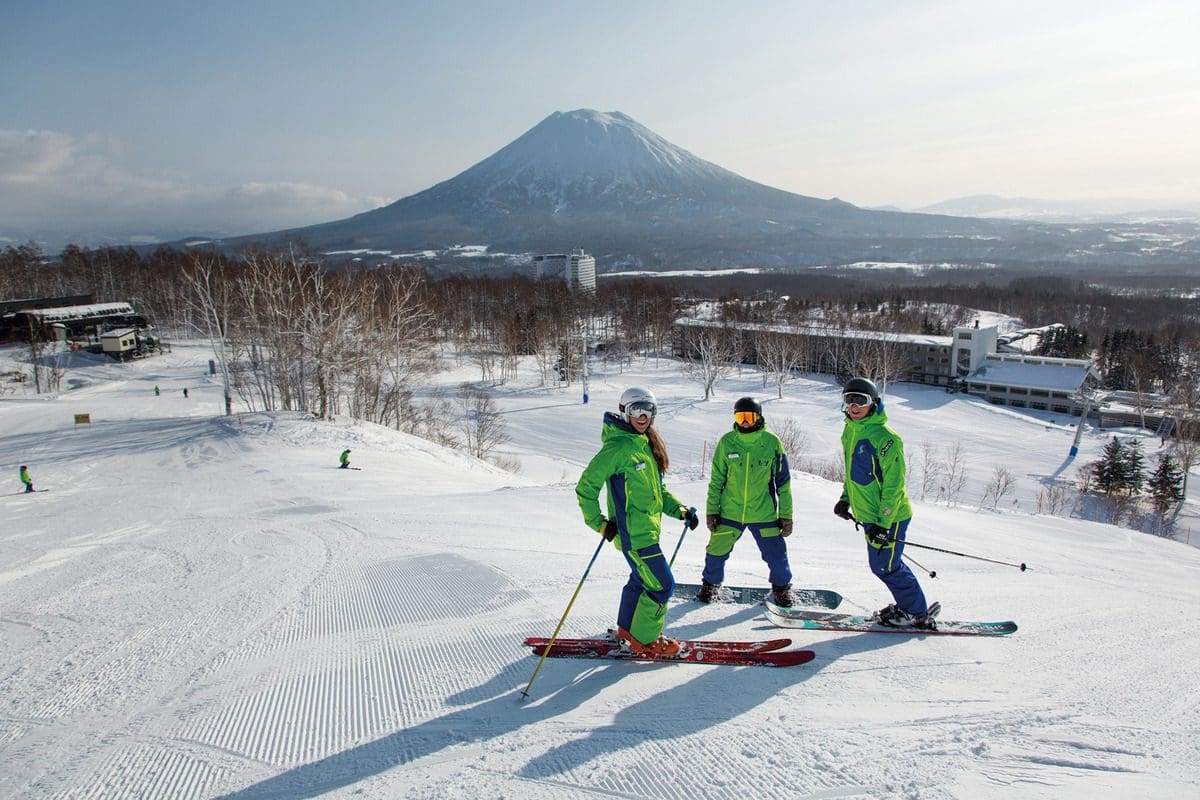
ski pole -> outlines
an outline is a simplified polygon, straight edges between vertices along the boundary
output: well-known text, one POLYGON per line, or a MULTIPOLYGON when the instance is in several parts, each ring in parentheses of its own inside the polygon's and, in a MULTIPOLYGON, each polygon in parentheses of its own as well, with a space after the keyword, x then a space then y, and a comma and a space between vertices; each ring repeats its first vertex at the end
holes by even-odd
POLYGON ((930 570, 911 557, 905 552, 902 556, 915 566, 928 573, 929 577, 933 579, 937 577, 936 571, 930 570))
POLYGON ((1007 566, 1017 567, 1023 572, 1027 570, 1027 565, 1023 562, 1018 564, 1009 562, 995 560, 982 557, 916 543, 909 541, 904 541, 903 544, 907 547, 914 547, 931 550, 959 556, 1007 566))
POLYGON ((601 540, 589 562, 553 634, 544 649, 541 657, 527 685, 521 694, 521 698, 527 698, 534 681, 540 671, 551 648, 555 642, 560 631, 586 579, 602 548, 607 541, 601 534, 601 540))
MULTIPOLYGON (((1022 572, 1027 571, 1027 565, 1023 562, 1018 564, 1009 562, 995 560, 930 546, 911 542, 911 541, 901 542, 906 546, 914 547, 936 551, 959 556, 1007 566, 1011 566, 1019 568, 1022 572)), ((856 529, 861 527, 861 523, 851 515, 846 518, 855 523, 856 529)), ((893 538, 886 541, 894 544, 897 540, 893 538)))
POLYGON ((682 532, 672 556, 668 564, 668 569, 670 569, 680 549, 687 532, 688 532, 688 527, 687 522, 685 519, 682 532))

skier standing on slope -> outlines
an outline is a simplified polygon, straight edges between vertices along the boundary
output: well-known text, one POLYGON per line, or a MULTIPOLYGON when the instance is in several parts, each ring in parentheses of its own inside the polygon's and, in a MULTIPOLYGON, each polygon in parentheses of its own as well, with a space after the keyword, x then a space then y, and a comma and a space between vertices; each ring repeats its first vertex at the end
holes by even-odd
POLYGON ((695 508, 687 507, 666 489, 662 476, 670 466, 666 444, 653 426, 657 411, 656 397, 648 388, 632 387, 625 390, 619 400, 619 413, 604 413, 600 450, 590 461, 577 483, 576 492, 585 523, 619 548, 632 570, 623 589, 618 612, 618 636, 636 654, 675 655, 681 650, 680 642, 662 635, 668 601, 675 581, 660 545, 661 516, 666 512, 686 522, 693 531, 700 522, 695 508), (607 488, 607 518, 602 512, 598 500, 601 487, 607 488))
POLYGON ((33 484, 26 465, 20 465, 19 470, 19 479, 24 484, 26 493, 35 491, 33 484))
POLYGON ((349 458, 351 451, 350 449, 345 449, 341 454, 339 458, 340 465, 339 468, 341 469, 345 469, 349 468, 349 458))
POLYGON ((833 508, 836 516, 861 522, 867 540, 869 561, 872 571, 889 589, 895 602, 876 612, 872 618, 884 625, 935 628, 934 618, 940 610, 940 604, 929 605, 915 575, 902 559, 906 533, 912 514, 905 483, 905 463, 902 440, 888 425, 883 403, 873 382, 857 376, 843 386, 842 399, 845 418, 841 439, 845 460, 845 476, 842 496, 833 508))
POLYGON ((733 429, 723 435, 714 451, 707 496, 706 521, 710 533, 700 591, 695 599, 707 603, 713 602, 724 579, 725 565, 733 548, 747 528, 751 531, 764 562, 768 565, 773 603, 788 608, 796 603, 791 588, 792 575, 784 539, 792 533, 792 502, 788 461, 779 437, 767 430, 760 403, 749 396, 735 402, 733 429))

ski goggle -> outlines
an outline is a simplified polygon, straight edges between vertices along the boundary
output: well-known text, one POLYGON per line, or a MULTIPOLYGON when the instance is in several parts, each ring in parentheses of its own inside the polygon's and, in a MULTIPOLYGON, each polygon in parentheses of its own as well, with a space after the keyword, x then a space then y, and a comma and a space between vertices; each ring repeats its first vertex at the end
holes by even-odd
POLYGON ((740 425, 753 425, 758 421, 759 415, 753 411, 735 411, 734 414, 735 422, 740 425))
POLYGON ((842 395, 842 400, 845 405, 850 406, 865 407, 871 405, 873 401, 869 394, 858 392, 847 392, 842 395))
POLYGON ((625 405, 624 412, 628 420, 643 419, 647 419, 651 421, 655 420, 657 408, 655 404, 649 401, 635 401, 625 405))

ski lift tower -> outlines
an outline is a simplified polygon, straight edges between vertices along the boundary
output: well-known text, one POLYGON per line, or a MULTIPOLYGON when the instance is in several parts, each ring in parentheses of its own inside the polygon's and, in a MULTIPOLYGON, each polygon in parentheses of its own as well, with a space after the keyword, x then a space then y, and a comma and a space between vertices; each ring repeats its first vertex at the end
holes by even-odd
POLYGON ((582 403, 587 406, 589 399, 588 366, 588 340, 586 322, 581 327, 581 371, 582 393, 582 403))
POLYGON ((1079 421, 1072 445, 1069 451, 1068 459, 1073 459, 1077 456, 1079 449, 1079 445, 1084 427, 1094 399, 1092 394, 1081 391, 1081 396, 1083 401, 1083 405, 1079 421))

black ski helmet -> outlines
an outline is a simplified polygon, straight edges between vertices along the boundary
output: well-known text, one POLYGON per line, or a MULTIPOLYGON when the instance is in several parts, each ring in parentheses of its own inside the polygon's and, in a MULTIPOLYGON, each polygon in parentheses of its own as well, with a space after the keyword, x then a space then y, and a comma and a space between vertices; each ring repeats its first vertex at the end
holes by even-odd
POLYGON ((736 429, 743 432, 748 433, 760 430, 763 428, 765 420, 762 410, 761 404, 752 397, 742 397, 735 402, 734 407, 734 413, 743 412, 752 412, 757 415, 757 419, 751 427, 747 428, 742 428, 735 424, 736 429))
POLYGON ((871 399, 873 406, 879 406, 880 398, 879 392, 876 386, 871 380, 861 377, 854 377, 847 381, 842 388, 842 394, 853 392, 860 393, 868 395, 871 399))
POLYGON ((742 411, 752 411, 756 413, 761 417, 762 415, 762 408, 760 403, 751 397, 742 397, 735 402, 734 409, 735 412, 742 411))

